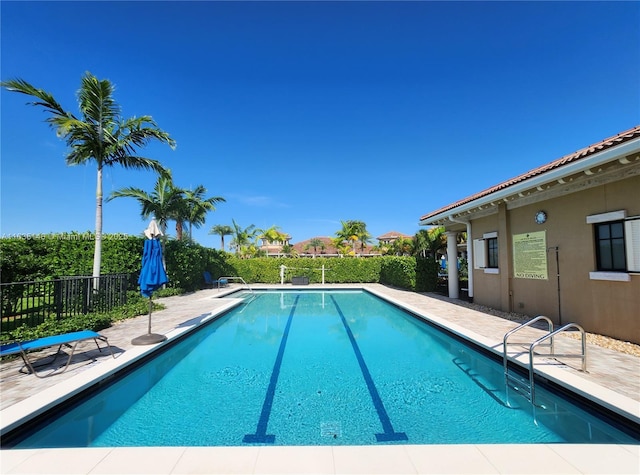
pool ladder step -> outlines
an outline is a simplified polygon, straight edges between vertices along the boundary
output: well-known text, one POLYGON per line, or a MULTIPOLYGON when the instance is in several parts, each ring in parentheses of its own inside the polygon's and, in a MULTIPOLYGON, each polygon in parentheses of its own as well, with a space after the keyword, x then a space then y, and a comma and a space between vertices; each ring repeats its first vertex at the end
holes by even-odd
POLYGON ((581 372, 587 372, 586 339, 586 333, 582 327, 574 323, 570 323, 558 329, 554 330, 552 320, 545 316, 538 316, 531 320, 522 324, 506 333, 503 338, 503 365, 506 389, 511 387, 520 392, 535 406, 535 356, 571 358, 581 358, 581 372), (529 344, 528 384, 509 371, 508 364, 510 360, 515 362, 515 359, 510 359, 508 353, 508 344, 514 344, 522 346, 529 344), (554 337, 558 334, 571 329, 577 329, 581 334, 581 354, 559 354, 554 351, 554 337), (508 339, 515 333, 525 328, 530 327, 535 323, 540 321, 546 321, 548 329, 546 334, 531 343, 515 342, 508 342, 508 339), (542 355, 536 355, 535 349, 542 346, 549 347, 549 352, 542 355))
POLYGON ((514 389, 517 392, 521 394, 531 403, 531 387, 529 383, 523 378, 511 373, 508 370, 505 374, 505 383, 506 387, 514 389))

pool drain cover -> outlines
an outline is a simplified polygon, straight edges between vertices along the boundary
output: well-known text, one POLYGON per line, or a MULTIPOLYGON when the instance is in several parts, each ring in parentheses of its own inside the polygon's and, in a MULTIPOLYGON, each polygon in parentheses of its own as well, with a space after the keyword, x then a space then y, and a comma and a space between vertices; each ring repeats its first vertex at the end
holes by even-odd
POLYGON ((332 437, 334 438, 341 437, 341 423, 338 421, 330 421, 326 422, 321 422, 320 427, 320 432, 322 437, 332 437))

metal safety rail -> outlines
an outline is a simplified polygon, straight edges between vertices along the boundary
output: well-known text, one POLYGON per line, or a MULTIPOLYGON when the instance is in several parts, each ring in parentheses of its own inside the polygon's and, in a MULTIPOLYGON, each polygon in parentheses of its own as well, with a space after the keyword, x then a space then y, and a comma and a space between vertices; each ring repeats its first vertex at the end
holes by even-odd
MULTIPOLYGON (((525 328, 530 327, 534 324, 540 321, 546 321, 548 328, 548 334, 553 334, 553 323, 551 319, 545 316, 538 316, 531 320, 522 324, 506 333, 503 338, 503 365, 505 381, 505 388, 508 389, 511 382, 513 388, 519 391, 520 386, 524 387, 525 391, 525 395, 531 402, 531 378, 528 378, 530 382, 528 388, 524 381, 519 379, 508 371, 508 345, 511 344, 522 346, 531 344, 528 342, 515 342, 509 343, 508 339, 514 334, 525 328)), ((553 353, 553 338, 551 338, 550 342, 544 345, 550 347, 550 353, 553 353)))
POLYGON ((540 346, 542 342, 550 338, 552 339, 555 335, 573 328, 579 330, 581 334, 581 354, 558 354, 554 352, 549 356, 567 358, 581 358, 581 371, 587 373, 586 334, 582 327, 574 323, 570 323, 540 338, 531 344, 529 351, 530 362, 529 365, 529 377, 530 397, 531 403, 535 405, 534 365, 534 350, 536 346, 540 346))
POLYGON ((246 282, 242 277, 232 276, 224 276, 226 277, 221 277, 217 279, 218 281, 218 286, 220 285, 220 281, 223 280, 232 280, 241 281, 244 286, 252 293, 253 293, 253 289, 246 282))
MULTIPOLYGON (((587 363, 586 352, 586 334, 583 328, 573 322, 555 330, 553 328, 553 323, 547 316, 539 316, 505 333, 503 340, 503 363, 505 379, 505 385, 508 389, 510 382, 516 383, 525 387, 529 401, 535 406, 535 382, 534 378, 535 348, 542 346, 547 346, 551 349, 548 354, 542 355, 548 357, 577 358, 582 358, 582 362, 581 371, 586 372, 587 363), (541 320, 547 321, 548 327, 548 333, 539 338, 529 345, 529 383, 527 388, 525 383, 508 372, 508 340, 511 335, 541 320), (557 354, 554 350, 554 337, 558 334, 570 329, 577 329, 581 332, 582 346, 582 350, 580 355, 574 354, 557 354)), ((511 343, 512 344, 526 345, 527 343, 511 343)), ((518 390, 518 386, 514 385, 514 389, 518 390)))

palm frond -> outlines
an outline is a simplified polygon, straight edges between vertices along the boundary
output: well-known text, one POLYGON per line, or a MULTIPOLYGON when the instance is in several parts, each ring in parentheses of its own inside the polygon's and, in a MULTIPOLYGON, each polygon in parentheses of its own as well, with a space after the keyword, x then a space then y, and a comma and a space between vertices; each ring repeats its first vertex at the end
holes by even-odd
POLYGON ((147 144, 150 140, 154 139, 167 144, 174 150, 176 146, 175 140, 171 138, 169 134, 159 129, 151 116, 142 116, 140 117, 134 117, 121 121, 118 125, 119 136, 118 140, 123 146, 134 147, 139 147, 147 144))
POLYGON ((162 164, 157 160, 144 157, 125 155, 122 151, 117 151, 114 153, 110 153, 108 157, 104 161, 104 166, 112 166, 116 164, 126 169, 154 170, 162 176, 167 171, 162 164))
POLYGON ((31 96, 40 100, 29 104, 43 107, 55 116, 62 116, 73 117, 73 115, 64 110, 51 94, 41 89, 35 87, 23 79, 15 79, 6 81, 0 83, 0 86, 5 88, 9 91, 16 92, 31 96))
POLYGON ((79 107, 86 121, 101 127, 116 121, 120 113, 120 108, 113 98, 113 92, 114 88, 109 80, 100 80, 88 72, 82 78, 81 83, 81 87, 78 91, 78 95, 79 107))

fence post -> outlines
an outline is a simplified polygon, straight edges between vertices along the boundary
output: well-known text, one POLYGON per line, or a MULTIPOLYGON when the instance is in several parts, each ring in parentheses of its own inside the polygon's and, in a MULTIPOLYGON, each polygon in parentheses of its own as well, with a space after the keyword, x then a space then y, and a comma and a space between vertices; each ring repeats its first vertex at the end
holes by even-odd
POLYGON ((86 279, 82 288, 81 294, 82 296, 82 314, 87 314, 90 307, 90 303, 92 296, 92 290, 94 286, 93 279, 86 279))
POLYGON ((128 278, 129 278, 128 274, 120 274, 120 283, 121 301, 120 299, 121 305, 125 305, 127 302, 127 290, 128 278))
POLYGON ((62 280, 56 277, 53 282, 54 286, 53 290, 54 294, 54 306, 56 318, 58 320, 61 318, 63 305, 62 290, 62 280))

